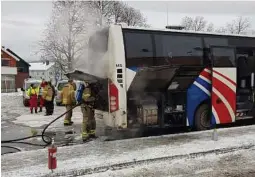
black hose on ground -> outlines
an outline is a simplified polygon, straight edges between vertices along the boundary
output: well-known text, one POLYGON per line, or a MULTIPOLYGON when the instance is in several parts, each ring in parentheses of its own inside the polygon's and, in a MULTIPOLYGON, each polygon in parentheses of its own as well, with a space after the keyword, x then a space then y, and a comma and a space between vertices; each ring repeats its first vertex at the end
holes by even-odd
MULTIPOLYGON (((41 135, 27 136, 29 137, 20 138, 16 139, 8 140, 1 141, 2 144, 7 143, 17 143, 30 145, 37 146, 43 146, 44 148, 51 144, 52 142, 52 138, 46 135, 45 136, 45 132, 50 125, 56 121, 69 112, 80 105, 80 103, 76 105, 71 109, 67 111, 62 114, 46 125, 46 126, 43 130, 41 135), (36 137, 41 137, 45 144, 45 145, 40 144, 36 144, 27 142, 19 142, 17 141, 25 140, 33 138, 35 138, 36 137), (44 138, 47 137, 49 140, 48 141, 44 138)), ((14 149, 18 151, 22 151, 21 150, 15 147, 9 146, 2 146, 0 147, 10 148, 14 149)), ((14 153, 13 152, 10 152, 1 154, 2 155, 10 153, 14 153)))

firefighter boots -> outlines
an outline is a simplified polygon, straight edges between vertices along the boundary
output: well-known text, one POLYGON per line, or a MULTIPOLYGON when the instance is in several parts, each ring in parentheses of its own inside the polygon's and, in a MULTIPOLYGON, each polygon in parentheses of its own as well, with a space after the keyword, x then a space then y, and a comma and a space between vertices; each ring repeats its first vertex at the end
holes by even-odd
POLYGON ((42 108, 41 106, 39 112, 42 112, 42 108))
POLYGON ((90 138, 88 133, 86 132, 82 132, 82 140, 83 142, 87 142, 90 138))
POLYGON ((33 109, 29 110, 31 111, 31 114, 33 114, 33 109))
POLYGON ((70 121, 65 119, 64 122, 64 126, 72 126, 73 122, 74 121, 70 121))
POLYGON ((96 130, 90 130, 89 133, 88 133, 90 138, 96 138, 95 131, 96 130))
POLYGON ((37 114, 37 109, 35 109, 35 113, 37 114))

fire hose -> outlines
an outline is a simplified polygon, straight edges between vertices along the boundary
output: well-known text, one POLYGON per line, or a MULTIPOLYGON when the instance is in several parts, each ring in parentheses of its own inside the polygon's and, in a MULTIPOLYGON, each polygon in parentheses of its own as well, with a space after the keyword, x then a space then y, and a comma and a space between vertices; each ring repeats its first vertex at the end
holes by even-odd
MULTIPOLYGON (((8 140, 1 141, 2 144, 9 143, 15 143, 31 145, 36 146, 44 147, 44 148, 52 144, 52 138, 49 136, 45 135, 45 133, 48 127, 56 121, 75 108, 79 106, 80 106, 81 103, 79 103, 67 111, 60 115, 49 123, 48 123, 44 129, 43 128, 42 134, 38 135, 30 136, 16 139, 8 140), (37 137, 41 137, 43 141, 46 144, 37 144, 26 142, 18 142, 20 141, 30 139, 37 137), (46 139, 44 138, 48 138, 48 140, 46 139)), ((9 148, 14 149, 18 151, 22 151, 20 149, 12 146, 2 146, 1 144, 1 147, 9 148)), ((0 155, 2 155, 10 153, 15 153, 13 152, 7 152, 0 155)))

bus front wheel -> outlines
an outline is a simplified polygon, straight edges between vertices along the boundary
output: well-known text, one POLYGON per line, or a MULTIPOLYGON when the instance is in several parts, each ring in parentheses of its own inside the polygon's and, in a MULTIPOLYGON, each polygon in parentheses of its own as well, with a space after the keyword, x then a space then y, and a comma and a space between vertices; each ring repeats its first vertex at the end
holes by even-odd
POLYGON ((211 120, 209 105, 207 104, 202 104, 197 110, 195 114, 195 124, 196 130, 200 131, 201 130, 206 130, 210 129, 211 125, 211 120))

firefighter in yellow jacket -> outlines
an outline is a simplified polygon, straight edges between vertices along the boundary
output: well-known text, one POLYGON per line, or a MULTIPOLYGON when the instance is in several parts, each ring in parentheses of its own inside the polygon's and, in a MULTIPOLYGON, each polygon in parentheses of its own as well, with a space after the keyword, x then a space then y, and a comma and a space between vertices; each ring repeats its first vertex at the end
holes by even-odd
POLYGON ((87 83, 85 83, 85 89, 83 90, 82 99, 81 110, 83 115, 82 132, 82 138, 84 142, 86 141, 90 138, 94 138, 95 136, 96 123, 94 115, 94 108, 95 97, 92 92, 92 90, 89 84, 87 83))
POLYGON ((66 115, 64 121, 64 126, 71 126, 73 123, 73 121, 71 121, 72 115, 72 110, 71 111, 68 110, 72 109, 75 104, 76 103, 75 96, 75 89, 73 85, 73 80, 71 79, 69 79, 68 84, 65 85, 61 92, 62 104, 64 104, 66 107, 66 111, 69 111, 66 115))
POLYGON ((43 90, 42 98, 44 99, 45 103, 46 114, 44 115, 46 116, 50 115, 50 102, 51 102, 54 95, 53 96, 53 91, 50 85, 49 86, 49 82, 46 82, 43 90))

